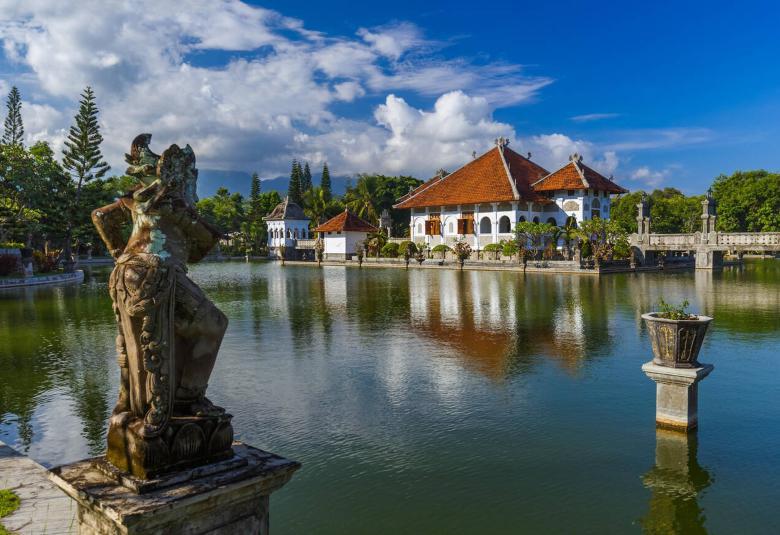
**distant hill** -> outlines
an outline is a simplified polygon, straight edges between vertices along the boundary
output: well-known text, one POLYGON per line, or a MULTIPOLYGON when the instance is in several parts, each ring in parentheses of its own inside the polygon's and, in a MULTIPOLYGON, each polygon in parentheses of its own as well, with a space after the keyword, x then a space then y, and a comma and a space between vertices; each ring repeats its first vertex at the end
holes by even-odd
MULTIPOLYGON (((238 192, 245 196, 249 195, 251 183, 251 174, 243 171, 228 171, 205 169, 200 169, 198 180, 198 196, 202 198, 214 195, 219 187, 225 187, 231 192, 238 192)), ((261 190, 265 192, 275 190, 284 196, 288 190, 289 177, 282 176, 270 179, 262 179, 261 184, 261 190)), ((331 176, 332 192, 339 195, 346 191, 346 185, 349 180, 353 185, 356 181, 346 176, 331 176)), ((315 186, 320 185, 321 175, 313 175, 312 181, 315 186)))

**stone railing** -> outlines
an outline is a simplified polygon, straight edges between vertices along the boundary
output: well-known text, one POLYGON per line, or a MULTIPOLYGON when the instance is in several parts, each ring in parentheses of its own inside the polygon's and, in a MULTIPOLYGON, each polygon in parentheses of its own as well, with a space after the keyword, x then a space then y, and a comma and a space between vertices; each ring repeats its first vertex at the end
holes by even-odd
POLYGON ((750 233, 718 233, 718 245, 731 246, 780 246, 780 232, 750 233))
POLYGON ((295 248, 300 249, 315 249, 316 239, 298 239, 295 243, 295 248))
POLYGON ((684 246, 689 247, 693 247, 701 242, 699 233, 694 233, 692 234, 650 234, 649 245, 656 246, 661 246, 680 247, 684 246))

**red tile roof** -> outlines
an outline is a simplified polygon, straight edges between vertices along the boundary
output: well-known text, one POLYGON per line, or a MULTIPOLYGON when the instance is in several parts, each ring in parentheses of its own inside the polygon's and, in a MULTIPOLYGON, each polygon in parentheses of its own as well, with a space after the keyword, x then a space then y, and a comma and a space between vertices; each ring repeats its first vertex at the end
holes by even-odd
POLYGON ((417 207, 483 203, 509 201, 521 199, 545 203, 550 201, 534 192, 530 184, 548 174, 545 169, 513 151, 505 146, 501 148, 497 146, 454 172, 442 178, 434 177, 400 199, 394 207, 401 209, 417 207))
POLYGON ((345 211, 336 216, 315 228, 314 232, 352 231, 363 232, 377 232, 377 228, 345 209, 345 211))
POLYGON ((625 193, 628 191, 615 183, 582 163, 580 158, 574 155, 569 163, 556 171, 546 176, 532 185, 535 191, 577 190, 592 189, 599 191, 606 191, 610 193, 625 193))

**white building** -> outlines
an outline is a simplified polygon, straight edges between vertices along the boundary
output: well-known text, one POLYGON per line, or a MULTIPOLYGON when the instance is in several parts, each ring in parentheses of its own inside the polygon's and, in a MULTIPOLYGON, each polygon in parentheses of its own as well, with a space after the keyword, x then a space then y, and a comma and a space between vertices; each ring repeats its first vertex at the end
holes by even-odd
POLYGON ((309 227, 310 220, 305 215, 302 208, 287 197, 282 203, 278 204, 270 214, 263 218, 267 225, 268 231, 268 241, 269 255, 280 257, 279 247, 286 246, 287 257, 294 257, 295 253, 297 240, 311 238, 309 227))
POLYGON ((450 174, 440 174, 399 199, 394 208, 411 210, 410 235, 413 241, 426 243, 431 247, 444 243, 450 245, 459 240, 465 240, 475 249, 482 249, 486 245, 513 238, 516 224, 522 221, 545 222, 560 226, 597 217, 609 218, 610 195, 628 192, 623 188, 585 165, 578 154, 572 155, 568 164, 552 173, 508 148, 508 141, 502 138, 495 141, 497 146, 450 174))
POLYGON ((347 260, 355 254, 357 244, 365 240, 369 233, 377 232, 378 228, 346 210, 314 229, 323 241, 324 247, 324 260, 347 260))

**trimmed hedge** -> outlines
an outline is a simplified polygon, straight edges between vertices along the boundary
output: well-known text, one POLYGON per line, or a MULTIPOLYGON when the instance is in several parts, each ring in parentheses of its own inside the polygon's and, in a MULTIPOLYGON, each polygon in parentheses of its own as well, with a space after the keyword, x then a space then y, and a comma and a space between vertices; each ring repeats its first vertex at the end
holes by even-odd
POLYGON ((399 244, 398 250, 399 256, 403 256, 407 250, 412 257, 417 251, 417 247, 413 242, 409 241, 404 241, 399 244))
POLYGON ((399 253, 399 244, 394 242, 389 242, 384 245, 381 250, 382 256, 390 258, 394 258, 398 257, 399 253))

